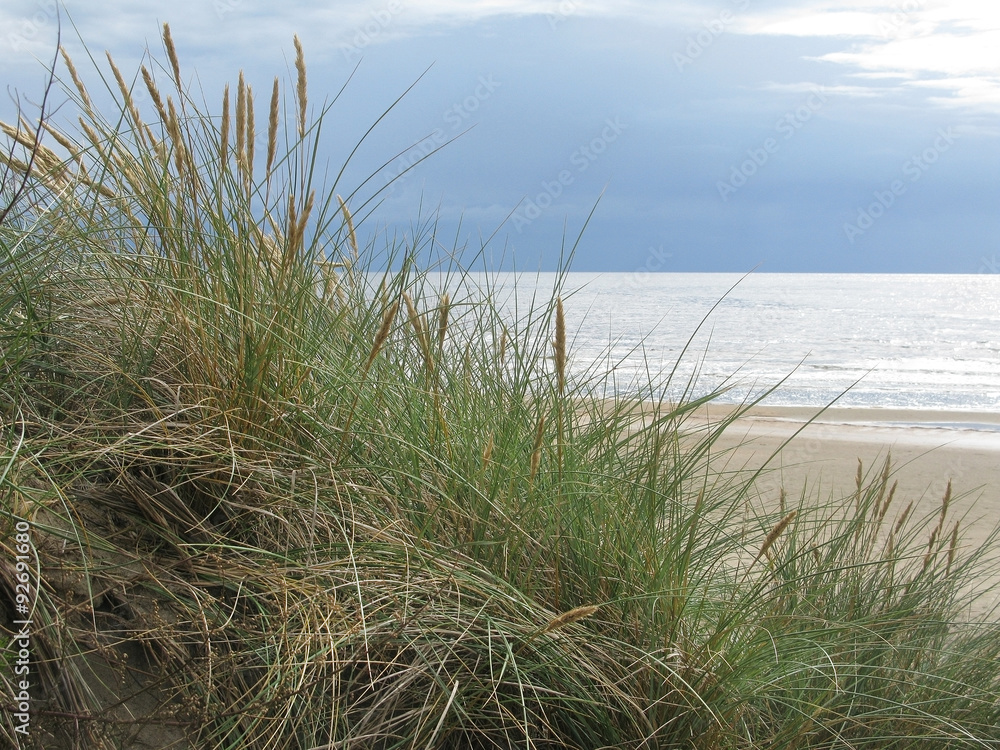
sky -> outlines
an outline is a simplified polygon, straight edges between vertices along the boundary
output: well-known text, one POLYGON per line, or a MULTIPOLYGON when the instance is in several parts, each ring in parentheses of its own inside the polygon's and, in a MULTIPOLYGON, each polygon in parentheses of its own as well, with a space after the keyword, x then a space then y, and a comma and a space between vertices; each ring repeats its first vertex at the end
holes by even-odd
MULTIPOLYGON (((885 4, 852 0, 718 0, 706 3, 636 0, 364 0, 320 3, 303 0, 173 0, 169 2, 67 0, 61 7, 62 41, 78 62, 109 49, 122 69, 135 71, 147 52, 163 61, 160 25, 169 21, 185 75, 213 101, 241 69, 257 91, 268 92, 274 76, 294 81, 294 34, 304 45, 313 111, 330 102, 321 155, 333 174, 348 163, 338 190, 373 208, 360 230, 363 235, 411 236, 415 226, 436 220, 443 247, 479 247, 488 240, 493 263, 553 270, 562 247, 579 242, 572 268, 581 271, 1000 273, 1000 4, 994 0, 899 0, 885 4)), ((54 0, 5 0, 0 7, 0 80, 28 101, 39 96, 59 24, 54 0)), ((15 109, 10 97, 0 102, 0 118, 9 120, 15 109)))

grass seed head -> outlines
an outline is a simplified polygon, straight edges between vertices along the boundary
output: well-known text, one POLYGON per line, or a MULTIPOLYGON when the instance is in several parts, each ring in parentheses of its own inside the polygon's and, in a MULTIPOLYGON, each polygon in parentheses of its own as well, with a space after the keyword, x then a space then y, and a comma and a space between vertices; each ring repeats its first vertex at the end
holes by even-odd
POLYGON ((229 85, 227 83, 224 89, 220 130, 220 158, 224 164, 228 156, 228 142, 230 126, 229 85))
POLYGON ((303 47, 297 34, 294 38, 294 44, 296 51, 296 56, 295 65, 297 73, 297 81, 296 94, 298 105, 298 130, 300 138, 304 137, 305 133, 307 102, 307 87, 306 68, 303 47))
POLYGON ((775 544, 782 534, 788 527, 797 515, 797 511, 794 510, 787 513, 772 529, 768 534, 756 558, 758 560, 768 554, 771 547, 775 544))
POLYGON ((277 139, 279 108, 279 80, 276 76, 273 83, 272 93, 269 107, 268 130, 268 138, 265 173, 269 175, 275 160, 277 149, 277 139))
POLYGON ((566 357, 566 339, 565 318, 563 304, 561 297, 557 297, 556 314, 556 328, 554 344, 555 361, 558 391, 562 395, 565 391, 566 357))
POLYGON ((399 307, 399 301, 397 300, 388 308, 384 312, 381 325, 375 337, 371 351, 365 364, 364 370, 367 371, 378 355, 387 340, 399 307))
POLYGON ((64 47, 60 46, 59 50, 73 82, 77 90, 86 109, 92 109, 92 103, 86 88, 80 78, 73 62, 70 56, 64 47))
POLYGON ((448 293, 444 293, 441 298, 439 309, 438 330, 438 346, 439 352, 443 351, 444 343, 446 337, 449 322, 450 300, 448 293))
POLYGON ((354 260, 357 261, 359 257, 359 251, 355 229, 352 216, 343 198, 338 193, 337 198, 348 232, 348 236, 354 260))
POLYGON ((587 605, 574 608, 559 615, 553 619, 542 629, 541 633, 548 633, 563 628, 592 616, 600 609, 600 605, 587 605))
POLYGON ((175 83, 179 92, 182 91, 182 85, 178 57, 168 22, 163 24, 163 39, 168 57, 172 68, 175 83))
POLYGON ((141 66, 141 71, 144 82, 153 102, 162 123, 166 124, 168 120, 167 110, 164 105, 162 98, 151 73, 145 66, 141 66))

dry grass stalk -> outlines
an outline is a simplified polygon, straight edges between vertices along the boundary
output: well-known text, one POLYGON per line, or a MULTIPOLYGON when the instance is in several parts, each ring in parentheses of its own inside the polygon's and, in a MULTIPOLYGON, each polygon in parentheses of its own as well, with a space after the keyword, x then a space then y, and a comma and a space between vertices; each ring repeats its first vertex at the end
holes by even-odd
POLYGON ((29 165, 13 156, 9 156, 1 151, 0 152, 0 164, 6 165, 13 169, 16 173, 25 174, 29 172, 29 165))
POLYGON ((175 83, 179 92, 183 90, 180 73, 178 57, 168 23, 163 23, 163 39, 168 57, 172 68, 175 83))
POLYGON ((893 500, 898 487, 898 480, 893 482, 884 503, 883 503, 879 512, 878 521, 880 523, 882 522, 893 500))
POLYGON ((540 464, 542 444, 544 435, 545 419, 542 415, 537 424, 532 453, 530 459, 530 467, 529 482, 532 484, 539 468, 540 464))
POLYGON ((54 128, 47 122, 43 122, 43 129, 52 136, 55 141, 62 147, 67 150, 74 159, 79 159, 79 150, 76 145, 62 133, 54 128))
POLYGON ((414 329, 427 371, 430 373, 434 373, 434 361, 431 350, 429 336, 430 338, 430 332, 423 324, 420 316, 411 297, 407 293, 403 293, 403 298, 407 308, 408 315, 411 325, 414 329))
POLYGON ((299 223, 294 193, 288 195, 287 222, 288 228, 282 263, 284 264, 297 253, 299 243, 301 239, 298 234, 299 223))
POLYGON ((444 343, 447 333, 449 323, 450 303, 450 298, 448 294, 444 293, 441 298, 440 302, 438 324, 438 342, 437 340, 439 354, 443 351, 444 343))
POLYGON ((5 122, 0 122, 0 129, 9 137, 16 142, 25 147, 30 149, 35 147, 35 135, 31 128, 15 127, 5 122))
POLYGON ((482 465, 484 470, 491 461, 493 452, 495 447, 494 438, 492 433, 488 436, 488 440, 484 449, 482 457, 482 465))
POLYGON ((92 103, 88 93, 82 81, 79 76, 74 64, 66 49, 60 45, 59 49, 61 54, 75 86, 79 93, 82 101, 86 109, 92 109, 92 103))
POLYGON ((131 94, 131 90, 111 56, 110 52, 106 52, 107 60, 115 78, 124 102, 132 120, 136 131, 140 139, 145 140, 146 133, 138 110, 131 94))
POLYGON ((166 123, 167 131, 170 138, 174 145, 174 152, 175 164, 179 175, 183 175, 184 171, 185 146, 179 118, 175 109, 172 98, 168 96, 167 99, 168 119, 166 123))
POLYGON ((769 554, 771 548, 777 541, 783 533, 797 516, 797 511, 794 510, 787 513, 772 529, 768 534, 759 552, 754 560, 754 564, 763 557, 769 554))
POLYGON ((352 216, 343 198, 338 193, 337 198, 348 232, 348 236, 353 255, 355 261, 359 260, 359 251, 355 229, 352 216))
POLYGON ((162 123, 166 124, 168 120, 167 111, 151 73, 145 66, 141 66, 141 71, 144 82, 150 95, 162 123))
POLYGON ((600 605, 587 605, 574 608, 559 615, 548 623, 541 631, 541 635, 547 633, 563 628, 592 616, 600 609, 600 605))
POLYGON ((557 297, 556 316, 556 325, 555 338, 553 343, 554 347, 558 392, 561 396, 565 391, 566 355, 566 339, 565 318, 563 305, 561 297, 557 297))
POLYGON ((904 510, 897 522, 894 528, 894 533, 898 534, 906 522, 913 508, 913 501, 911 501, 904 510))
POLYGON ((245 169, 246 151, 246 85, 242 69, 239 74, 236 105, 236 122, 235 126, 236 136, 236 153, 237 167, 241 172, 245 169))
POLYGON ((498 361, 501 366, 504 364, 505 360, 508 337, 508 332, 505 326, 502 329, 501 334, 497 348, 497 357, 498 361))
POLYGON ((375 337, 372 348, 363 369, 366 373, 382 349, 388 337, 399 308, 399 301, 397 300, 384 312, 381 325, 375 337))
POLYGON ((246 135, 247 153, 247 158, 244 179, 246 192, 249 197, 253 178, 253 170, 255 155, 255 124, 254 105, 252 88, 248 86, 246 94, 247 98, 246 107, 246 125, 247 131, 246 135))
POLYGON ((298 130, 300 138, 304 137, 305 133, 307 104, 307 82, 303 48, 299 38, 296 34, 293 39, 296 52, 296 58, 295 65, 297 73, 297 82, 296 93, 298 104, 298 130))
POLYGON ((81 128, 96 151, 100 154, 102 158, 106 159, 107 157, 105 149, 103 145, 103 140, 95 130, 86 122, 80 117, 79 122, 81 128))
POLYGON ((875 505, 875 509, 878 514, 880 519, 883 514, 881 512, 882 505, 888 486, 888 482, 890 474, 891 452, 886 457, 880 479, 878 493, 875 505))
POLYGON ((229 86, 227 83, 224 90, 220 131, 220 157, 224 165, 228 157, 228 144, 230 124, 229 86))
POLYGON ((279 116, 279 79, 275 77, 273 85, 269 109, 267 154, 266 159, 265 174, 270 175, 276 154, 277 148, 278 114, 279 116))

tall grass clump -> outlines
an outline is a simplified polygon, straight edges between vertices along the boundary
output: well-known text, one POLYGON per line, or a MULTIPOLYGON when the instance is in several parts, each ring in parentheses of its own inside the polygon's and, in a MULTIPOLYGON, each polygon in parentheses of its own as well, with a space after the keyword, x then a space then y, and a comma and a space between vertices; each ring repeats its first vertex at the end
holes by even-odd
POLYGON ((926 518, 894 490, 891 465, 858 474, 856 493, 840 500, 757 498, 755 477, 712 471, 720 434, 752 403, 705 429, 698 410, 720 394, 697 397, 693 382, 675 404, 656 400, 672 372, 635 387, 641 400, 602 397, 609 374, 575 378, 562 275, 550 298, 510 307, 495 277, 471 275, 455 262, 430 270, 417 263, 438 240, 431 222, 406 241, 361 238, 374 197, 321 182, 317 151, 322 124, 341 110, 336 98, 311 119, 303 49, 296 39, 296 79, 287 92, 276 79, 261 99, 243 75, 211 105, 197 97, 164 26, 165 63, 126 77, 108 55, 92 93, 69 55, 62 59, 78 122, 58 125, 45 111, 5 125, 0 250, 0 621, 11 644, 17 589, 15 530, 27 522, 32 542, 31 733, 19 734, 12 712, 19 689, 9 655, 3 672, 1 733, 11 747, 314 748, 848 748, 997 747, 1000 742, 1000 633, 994 618, 967 614, 999 572, 995 543, 967 550, 948 498, 926 518))

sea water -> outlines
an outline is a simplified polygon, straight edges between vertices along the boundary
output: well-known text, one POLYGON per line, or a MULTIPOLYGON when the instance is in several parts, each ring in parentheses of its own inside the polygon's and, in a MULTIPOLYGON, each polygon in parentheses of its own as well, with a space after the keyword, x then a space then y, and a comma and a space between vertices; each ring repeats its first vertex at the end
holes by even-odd
MULTIPOLYGON (((770 274, 698 274, 568 273, 562 286, 568 333, 570 377, 593 381, 596 372, 610 375, 601 386, 621 394, 673 398, 682 393, 701 395, 726 387, 719 401, 736 403, 774 389, 762 403, 770 405, 877 407, 1000 412, 1000 275, 770 274)), ((500 293, 516 282, 520 299, 529 297, 532 286, 544 300, 557 280, 553 273, 500 278, 500 293)))

